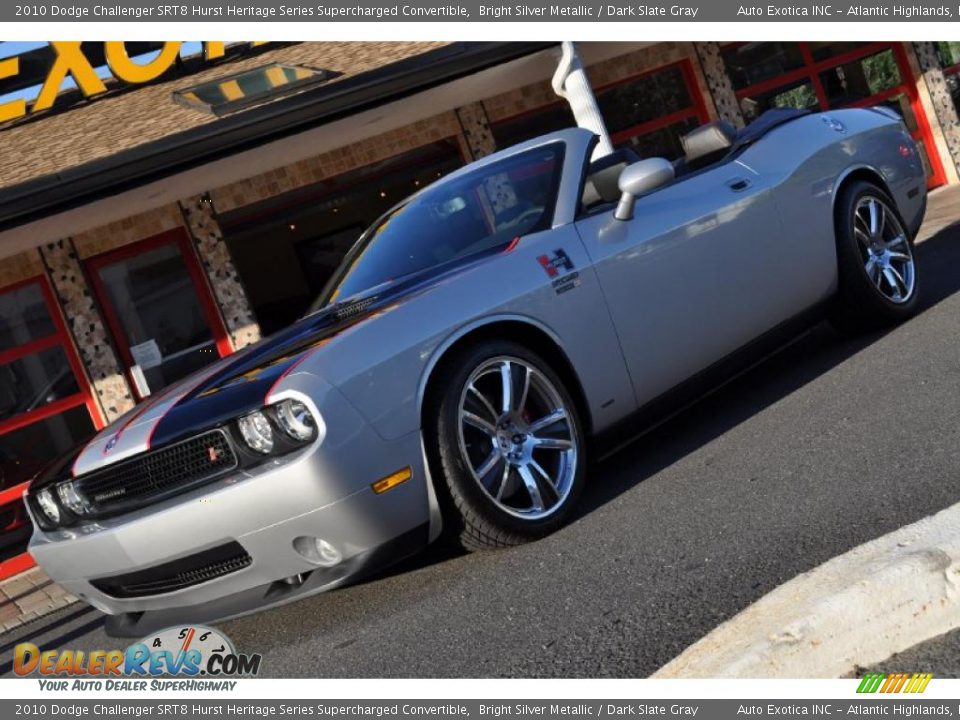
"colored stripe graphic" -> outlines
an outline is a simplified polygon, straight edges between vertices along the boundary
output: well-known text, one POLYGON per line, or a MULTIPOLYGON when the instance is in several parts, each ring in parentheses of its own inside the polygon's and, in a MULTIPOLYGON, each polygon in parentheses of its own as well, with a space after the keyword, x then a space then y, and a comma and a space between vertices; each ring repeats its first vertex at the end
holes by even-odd
POLYGON ((869 673, 864 675, 856 691, 861 694, 880 693, 923 693, 932 678, 932 673, 893 673, 889 674, 877 673, 869 673))

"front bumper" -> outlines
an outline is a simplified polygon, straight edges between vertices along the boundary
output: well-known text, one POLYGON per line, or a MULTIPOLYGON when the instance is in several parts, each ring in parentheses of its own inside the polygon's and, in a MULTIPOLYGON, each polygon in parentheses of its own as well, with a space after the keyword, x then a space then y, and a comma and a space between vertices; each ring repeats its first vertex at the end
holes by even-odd
POLYGON ((355 577, 416 551, 427 543, 432 504, 419 433, 385 442, 348 407, 341 407, 322 441, 292 456, 281 457, 249 470, 236 472, 184 494, 125 515, 49 532, 36 530, 29 550, 49 576, 71 593, 112 616, 107 630, 128 637, 180 622, 210 622, 276 605, 343 584, 355 577), (240 545, 250 559, 243 567, 186 588, 126 598, 102 589, 105 579, 146 573, 232 542, 240 545), (309 557, 293 546, 296 538, 320 538, 335 550, 332 557, 309 557), (412 478, 382 494, 373 493, 371 483, 404 467, 412 468, 412 478))

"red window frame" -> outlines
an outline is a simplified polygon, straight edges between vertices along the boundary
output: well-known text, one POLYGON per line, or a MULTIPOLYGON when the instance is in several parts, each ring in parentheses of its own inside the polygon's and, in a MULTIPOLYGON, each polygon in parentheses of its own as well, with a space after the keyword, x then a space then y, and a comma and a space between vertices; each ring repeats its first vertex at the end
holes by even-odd
POLYGON ((175 245, 179 251, 196 290, 203 314, 210 327, 218 354, 222 358, 234 353, 234 349, 228 333, 216 305, 213 294, 185 228, 179 227, 148 238, 95 256, 83 262, 97 301, 107 323, 108 328, 124 363, 124 370, 137 401, 142 400, 130 374, 130 368, 135 364, 131 353, 127 336, 122 323, 110 299, 105 285, 100 278, 99 270, 108 265, 168 245, 175 245))
MULTIPOLYGON (((61 347, 77 381, 78 392, 71 396, 4 420, 0 422, 0 435, 20 429, 80 406, 86 406, 96 431, 104 427, 105 421, 79 357, 61 311, 46 276, 38 275, 0 288, 0 295, 33 285, 39 286, 55 331, 47 336, 0 352, 0 364, 5 364, 51 348, 61 347)), ((28 569, 35 565, 33 558, 26 552, 0 562, 0 580, 28 569)), ((0 508, 21 501, 29 483, 25 482, 0 491, 0 508)))
MULTIPOLYGON (((809 42, 798 42, 805 65, 796 69, 748 86, 736 91, 738 101, 755 94, 767 92, 798 81, 809 81, 814 89, 820 110, 825 111, 835 107, 868 107, 882 102, 902 93, 907 96, 918 127, 915 139, 921 139, 926 147, 932 173, 928 181, 928 188, 937 187, 946 183, 946 175, 934 141, 931 127, 919 97, 914 76, 910 66, 902 43, 874 42, 817 62, 813 57, 809 42), (887 90, 864 99, 831 107, 820 77, 821 73, 887 50, 892 50, 901 78, 901 83, 887 90)), ((745 43, 726 43, 723 47, 735 47, 745 43)))
POLYGON ((685 86, 692 101, 691 105, 685 108, 649 121, 625 129, 611 135, 611 140, 615 146, 632 138, 649 133, 688 119, 695 119, 701 124, 709 122, 710 118, 708 110, 691 62, 687 60, 682 60, 677 62, 655 68, 632 76, 628 78, 601 86, 596 89, 595 93, 601 93, 608 89, 635 81, 643 77, 651 75, 677 67, 681 70, 685 86))
MULTIPOLYGON (((649 133, 688 119, 695 119, 702 124, 710 121, 710 115, 692 63, 688 58, 662 65, 637 73, 628 77, 598 86, 594 90, 595 95, 616 87, 634 82, 642 78, 679 67, 683 76, 685 86, 692 101, 690 106, 666 115, 630 127, 612 134, 611 139, 614 145, 623 143, 635 137, 649 133)), ((492 123, 494 127, 499 124, 511 122, 563 104, 564 100, 558 100, 512 115, 504 117, 492 123)))

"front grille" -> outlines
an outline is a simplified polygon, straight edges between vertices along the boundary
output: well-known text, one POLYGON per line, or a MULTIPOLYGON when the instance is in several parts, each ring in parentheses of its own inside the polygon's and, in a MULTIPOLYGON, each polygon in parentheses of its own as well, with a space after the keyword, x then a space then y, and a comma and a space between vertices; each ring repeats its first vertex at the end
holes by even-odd
POLYGON ((224 432, 219 429, 186 440, 115 464, 81 477, 77 481, 80 491, 92 505, 95 514, 115 512, 137 505, 146 500, 171 494, 228 472, 237 466, 237 457, 224 432))
POLYGON ((133 598, 167 593, 191 587, 241 570, 251 565, 252 559, 238 542, 230 542, 223 545, 192 555, 146 569, 120 575, 92 580, 92 585, 109 596, 117 598, 133 598))

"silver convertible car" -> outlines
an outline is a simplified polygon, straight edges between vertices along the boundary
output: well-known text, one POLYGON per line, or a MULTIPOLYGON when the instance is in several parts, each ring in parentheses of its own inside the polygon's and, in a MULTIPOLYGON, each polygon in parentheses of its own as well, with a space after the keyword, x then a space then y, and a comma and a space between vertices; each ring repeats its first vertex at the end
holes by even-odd
POLYGON ((917 308, 918 278, 912 243, 926 209, 925 177, 919 151, 895 112, 878 107, 817 114, 774 110, 739 132, 720 121, 702 126, 683 138, 683 159, 640 159, 625 149, 591 161, 597 137, 580 127, 549 134, 472 163, 395 206, 362 235, 312 309, 296 324, 155 395, 34 479, 25 500, 36 527, 29 550, 48 574, 70 592, 108 614, 108 632, 134 636, 163 625, 224 619, 335 587, 414 552, 445 533, 470 550, 511 546, 545 536, 568 520, 587 481, 587 450, 622 431, 637 432, 654 417, 677 408, 825 314, 844 331, 868 329, 903 320, 917 308))

